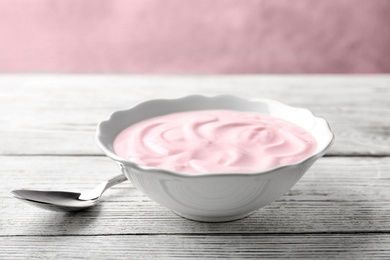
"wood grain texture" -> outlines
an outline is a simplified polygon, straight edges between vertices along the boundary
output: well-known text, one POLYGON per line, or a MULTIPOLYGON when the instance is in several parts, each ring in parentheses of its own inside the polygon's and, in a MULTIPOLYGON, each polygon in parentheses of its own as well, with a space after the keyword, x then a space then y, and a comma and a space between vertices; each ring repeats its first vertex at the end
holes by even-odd
POLYGON ((275 258, 280 259, 390 259, 390 76, 221 76, 112 76, 27 75, 0 75, 0 259, 187 259, 191 258, 212 259, 222 258, 243 259, 275 258), (265 97, 275 99, 296 106, 305 107, 328 120, 336 135, 336 141, 327 157, 320 159, 289 192, 275 202, 238 221, 222 223, 202 223, 183 219, 147 198, 127 181, 107 191, 99 205, 83 212, 66 214, 46 211, 22 203, 12 198, 9 193, 12 189, 29 188, 82 191, 93 188, 100 182, 118 174, 117 165, 99 151, 94 140, 96 124, 107 117, 114 110, 127 108, 138 102, 153 98, 175 98, 190 94, 202 94, 207 95, 232 94, 248 98, 265 97))
POLYGON ((87 211, 73 214, 67 214, 45 211, 20 202, 8 196, 10 190, 20 188, 36 188, 51 190, 73 190, 78 191, 94 187, 96 183, 118 173, 117 166, 106 157, 28 156, 0 156, 3 173, 0 178, 3 188, 0 193, 2 214, 0 235, 64 235, 143 234, 269 234, 286 233, 284 234, 358 232, 390 232, 390 158, 369 158, 333 157, 321 158, 288 193, 277 201, 257 211, 249 217, 236 221, 224 223, 202 223, 186 220, 150 200, 132 186, 130 182, 124 183, 106 192, 101 204, 87 211))
POLYGON ((335 155, 390 155, 390 76, 254 76, 141 76, 117 76, 21 75, 0 75, 0 126, 0 154, 101 154, 94 141, 95 128, 98 122, 102 121, 112 112, 119 109, 125 109, 141 101, 154 98, 174 98, 192 94, 216 95, 221 94, 232 94, 247 98, 265 97, 279 100, 288 104, 307 108, 328 120, 336 135, 336 142, 328 154, 335 155))
POLYGON ((293 235, 289 236, 269 235, 201 235, 197 236, 191 235, 155 235, 133 236, 67 236, 31 237, 27 236, 17 237, 0 237, 1 250, 0 259, 6 259, 10 256, 14 259, 138 259, 258 259, 262 258, 271 259, 378 259, 387 259, 390 254, 390 234, 341 234, 337 235, 327 234, 310 234, 308 235, 293 235))

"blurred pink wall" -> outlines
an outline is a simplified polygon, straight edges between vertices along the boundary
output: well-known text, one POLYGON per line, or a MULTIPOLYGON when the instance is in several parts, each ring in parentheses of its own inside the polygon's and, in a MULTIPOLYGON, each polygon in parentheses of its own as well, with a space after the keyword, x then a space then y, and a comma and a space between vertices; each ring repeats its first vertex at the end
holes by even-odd
POLYGON ((295 0, 195 0, 191 1, 175 0, 40 0, 28 1, 0 0, 0 72, 141 73, 381 73, 390 73, 390 0, 337 0, 331 1, 295 0))

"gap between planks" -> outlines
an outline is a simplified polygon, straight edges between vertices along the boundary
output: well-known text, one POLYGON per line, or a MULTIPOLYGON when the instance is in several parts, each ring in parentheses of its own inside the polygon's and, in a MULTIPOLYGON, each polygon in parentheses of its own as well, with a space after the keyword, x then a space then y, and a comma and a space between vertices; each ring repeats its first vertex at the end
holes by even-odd
POLYGON ((373 235, 390 234, 390 230, 366 231, 368 230, 358 230, 354 231, 334 231, 326 232, 322 231, 316 232, 279 232, 261 233, 263 232, 237 233, 230 232, 222 233, 159 233, 115 233, 81 234, 40 234, 20 235, 22 234, 14 235, 0 235, 1 238, 10 237, 86 237, 109 236, 181 236, 185 237, 192 236, 252 236, 284 236, 317 235, 351 235, 358 234, 367 235, 371 234, 373 235))

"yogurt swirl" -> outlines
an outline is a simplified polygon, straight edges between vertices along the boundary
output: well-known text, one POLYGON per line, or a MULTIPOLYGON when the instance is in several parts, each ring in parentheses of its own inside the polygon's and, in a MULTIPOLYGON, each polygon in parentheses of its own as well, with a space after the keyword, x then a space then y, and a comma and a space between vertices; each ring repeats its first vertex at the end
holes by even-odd
POLYGON ((289 122, 262 114, 224 110, 203 110, 170 114, 145 120, 132 125, 121 132, 114 141, 114 150, 116 154, 140 165, 156 167, 178 172, 187 173, 228 172, 259 172, 280 166, 297 162, 313 154, 317 146, 316 141, 310 133, 298 126, 289 122))

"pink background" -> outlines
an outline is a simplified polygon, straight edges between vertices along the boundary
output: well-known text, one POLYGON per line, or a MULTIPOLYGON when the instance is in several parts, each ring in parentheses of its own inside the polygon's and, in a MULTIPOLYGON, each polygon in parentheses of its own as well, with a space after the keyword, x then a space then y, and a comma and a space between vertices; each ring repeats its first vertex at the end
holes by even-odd
POLYGON ((0 0, 0 72, 131 73, 390 73, 390 0, 332 0, 324 1, 302 0, 194 0, 190 1, 180 0, 28 0, 0 0))

